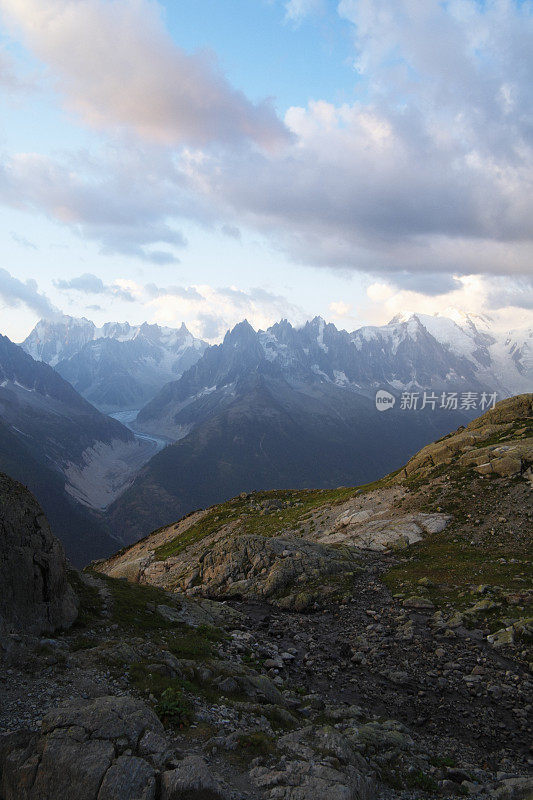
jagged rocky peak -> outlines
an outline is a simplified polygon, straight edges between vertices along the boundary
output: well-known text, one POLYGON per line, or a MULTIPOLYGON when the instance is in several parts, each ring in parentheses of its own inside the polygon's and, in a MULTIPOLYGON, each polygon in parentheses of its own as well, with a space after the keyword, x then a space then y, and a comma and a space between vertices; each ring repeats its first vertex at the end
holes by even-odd
POLYGON ((37 635, 70 627, 76 618, 78 601, 67 580, 66 561, 63 549, 59 541, 53 536, 43 511, 27 489, 4 474, 0 472, 0 635, 19 632, 37 635))
POLYGON ((87 400, 107 414, 141 408, 168 382, 176 379, 198 361, 207 347, 207 343, 193 336, 183 323, 178 329, 145 322, 139 325, 132 325, 128 322, 107 322, 100 328, 87 320, 62 317, 55 321, 40 321, 21 347, 35 358, 50 363, 87 400))
POLYGON ((51 318, 40 320, 26 339, 21 345, 34 359, 44 361, 54 366, 78 353, 89 343, 99 339, 110 339, 122 342, 143 338, 154 344, 169 349, 186 346, 193 346, 200 350, 205 349, 206 343, 192 335, 183 322, 179 328, 164 327, 156 323, 144 322, 138 325, 132 325, 128 322, 109 321, 98 327, 90 320, 59 314, 51 318))
POLYGON ((58 315, 51 318, 40 320, 22 344, 23 349, 36 360, 45 362, 55 367, 60 360, 79 351, 84 345, 95 337, 96 326, 93 322, 85 318, 75 318, 70 315, 58 315))
POLYGON ((237 324, 230 330, 226 334, 224 338, 224 343, 248 341, 255 340, 256 336, 256 333, 254 329, 247 319, 245 319, 237 324))

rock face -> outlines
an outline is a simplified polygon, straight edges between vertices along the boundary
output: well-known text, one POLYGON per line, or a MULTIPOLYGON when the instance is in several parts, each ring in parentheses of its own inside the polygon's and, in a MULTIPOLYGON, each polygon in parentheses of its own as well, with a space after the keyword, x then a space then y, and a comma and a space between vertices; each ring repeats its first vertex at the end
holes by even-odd
POLYGON ((507 477, 525 473, 533 462, 533 440, 530 435, 533 422, 533 394, 529 393, 510 398, 499 403, 492 409, 462 428, 438 441, 425 447, 408 462, 401 473, 401 477, 408 477, 412 475, 423 476, 430 474, 435 467, 449 464, 455 461, 461 466, 474 467, 479 474, 507 477))
POLYGON ((93 700, 68 703, 49 713, 43 719, 40 734, 29 731, 21 731, 0 735, 0 795, 3 800, 71 800, 75 793, 77 800, 202 800, 229 800, 229 796, 211 773, 204 760, 198 756, 189 756, 179 761, 170 747, 162 724, 153 711, 140 700, 129 697, 104 696, 93 700))
POLYGON ((157 762, 157 754, 167 748, 163 727, 153 712, 140 701, 126 697, 103 697, 88 702, 78 701, 59 708, 44 717, 40 734, 21 731, 0 737, 0 790, 3 800, 71 800, 74 786, 78 800, 156 800, 156 778, 154 766, 157 762))
MULTIPOLYGON (((246 597, 257 600, 266 600, 278 606, 302 611, 311 606, 319 596, 328 596, 342 580, 358 568, 355 556, 349 551, 312 542, 293 536, 270 537, 255 535, 236 535, 231 525, 219 534, 205 539, 178 556, 162 560, 152 551, 143 559, 122 562, 120 557, 112 561, 109 574, 115 577, 124 577, 175 591, 185 591, 188 595, 224 598, 246 597)), ((97 565, 98 570, 107 571, 107 564, 97 565)))
POLYGON ((69 627, 77 617, 77 598, 67 581, 65 556, 62 546, 52 534, 43 512, 34 498, 24 487, 0 472, 0 635, 12 632, 39 634, 69 627))

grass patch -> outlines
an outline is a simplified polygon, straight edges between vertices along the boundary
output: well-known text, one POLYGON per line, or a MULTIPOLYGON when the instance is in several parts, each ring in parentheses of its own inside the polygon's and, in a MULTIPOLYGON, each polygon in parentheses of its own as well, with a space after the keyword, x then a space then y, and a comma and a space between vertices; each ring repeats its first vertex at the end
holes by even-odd
POLYGON ((360 494, 384 487, 400 470, 397 470, 384 478, 358 487, 341 487, 334 489, 296 490, 280 490, 256 492, 248 495, 244 498, 238 497, 219 505, 213 506, 202 519, 192 525, 174 538, 158 547, 154 552, 154 557, 159 561, 178 555, 191 545, 201 541, 232 522, 239 521, 238 534, 273 536, 283 531, 295 533, 303 532, 303 523, 308 522, 310 514, 323 506, 329 507, 340 504, 360 494), (280 508, 276 505, 269 507, 271 501, 281 503, 280 508))
POLYGON ((456 766, 455 760, 447 756, 434 756, 429 759, 431 765, 439 768, 448 767, 452 768, 456 766))
POLYGON ((103 607, 103 602, 101 597, 97 588, 87 585, 82 579, 77 571, 70 569, 68 572, 68 580, 79 599, 79 603, 78 616, 73 628, 85 628, 90 627, 101 618, 103 607))
MULTIPOLYGON (((410 547, 405 557, 381 577, 392 593, 415 594, 422 592, 438 607, 448 605, 463 611, 482 598, 473 591, 480 584, 501 588, 499 594, 524 592, 530 584, 530 565, 533 554, 531 539, 521 534, 523 522, 520 516, 499 522, 497 509, 501 508, 502 487, 498 480, 481 479, 470 468, 448 467, 448 480, 431 493, 431 507, 424 506, 429 512, 439 507, 444 513, 453 514, 453 520, 443 532, 430 535, 410 547), (418 582, 427 577, 432 584, 422 589, 418 582)), ((498 618, 505 614, 515 618, 531 616, 533 612, 531 604, 524 603, 522 609, 503 603, 502 608, 481 614, 474 621, 478 626, 482 621, 490 628, 498 627, 498 618)), ((511 489, 522 482, 518 479, 509 481, 511 489)), ((516 503, 521 503, 517 494, 516 503)))
POLYGON ((174 727, 180 727, 190 723, 192 719, 192 704, 186 693, 196 693, 192 684, 180 678, 172 678, 151 670, 150 665, 143 662, 136 662, 129 667, 129 681, 138 691, 145 695, 152 695, 157 700, 156 712, 164 724, 174 727))
POLYGON ((256 731, 254 732, 240 735, 237 740, 240 748, 255 756, 261 755, 265 756, 274 754, 276 751, 276 746, 273 738, 260 731, 256 731))
POLYGON ((222 630, 208 625, 201 625, 196 629, 183 624, 167 620, 151 609, 155 606, 162 604, 173 607, 174 599, 161 589, 146 585, 133 584, 99 575, 100 580, 104 581, 111 594, 112 604, 111 622, 118 624, 121 630, 136 636, 148 635, 179 658, 198 659, 205 659, 211 656, 214 644, 225 639, 226 635, 222 630))
POLYGON ((84 636, 77 636, 70 644, 70 648, 71 652, 76 652, 88 649, 95 647, 99 642, 95 639, 84 636))
POLYGON ((186 696, 182 688, 170 686, 162 692, 161 696, 156 706, 156 712, 164 724, 176 728, 183 727, 191 723, 193 716, 191 701, 186 696))
POLYGON ((420 770, 412 774, 407 774, 405 777, 405 785, 407 788, 418 789, 430 793, 436 793, 439 788, 437 782, 427 775, 421 770, 420 770))

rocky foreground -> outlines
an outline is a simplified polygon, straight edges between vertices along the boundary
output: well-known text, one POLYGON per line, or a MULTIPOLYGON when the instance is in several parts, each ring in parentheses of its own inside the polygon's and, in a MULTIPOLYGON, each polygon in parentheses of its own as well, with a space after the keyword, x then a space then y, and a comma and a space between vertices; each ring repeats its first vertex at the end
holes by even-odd
MULTIPOLYGON (((89 571, 67 575, 80 604, 75 624, 61 548, 53 559, 39 537, 33 540, 40 553, 23 580, 40 580, 39 611, 29 628, 4 598, 18 579, 13 569, 1 573, 3 626, 0 711, 0 800, 195 800, 352 800, 470 796, 514 800, 532 797, 533 597, 531 582, 533 395, 524 395, 501 404, 463 430, 423 450, 401 471, 372 486, 321 492, 277 492, 246 495, 168 526, 89 571), (63 618, 48 585, 48 574, 61 589, 63 618)), ((24 545, 43 524, 23 489, 4 480, 1 495, 3 513, 21 503, 33 511, 16 517, 24 545)))

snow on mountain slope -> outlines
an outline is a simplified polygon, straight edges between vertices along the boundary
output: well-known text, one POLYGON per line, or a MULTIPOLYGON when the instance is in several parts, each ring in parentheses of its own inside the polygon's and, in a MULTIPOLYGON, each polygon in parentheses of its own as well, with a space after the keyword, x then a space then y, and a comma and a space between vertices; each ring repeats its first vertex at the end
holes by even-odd
POLYGON ((94 340, 97 329, 93 322, 84 318, 80 319, 65 315, 49 320, 40 320, 26 339, 20 346, 37 361, 43 361, 54 368, 62 358, 67 358, 77 352, 88 342, 94 340))
POLYGON ((467 361, 471 366, 476 380, 498 392, 503 397, 531 390, 533 383, 533 328, 503 332, 495 328, 492 320, 487 316, 468 314, 457 309, 449 308, 443 314, 429 315, 412 312, 406 312, 396 315, 387 326, 362 328, 352 334, 354 343, 361 350, 363 341, 377 340, 390 342, 393 352, 406 337, 416 337, 416 325, 420 325, 440 344, 452 354, 467 361))
POLYGON ((347 392, 372 397, 378 387, 387 387, 397 392, 429 389, 438 392, 496 392, 499 399, 532 388, 533 381, 531 332, 517 332, 504 336, 493 330, 490 319, 452 311, 455 318, 417 314, 406 314, 396 317, 386 326, 367 326, 350 333, 340 330, 318 317, 297 329, 284 319, 264 331, 256 331, 245 321, 226 334, 222 343, 208 350, 200 361, 177 381, 168 384, 139 413, 137 421, 141 429, 181 438, 215 410, 216 401, 225 408, 229 387, 234 395, 240 385, 260 374, 268 381, 283 381, 300 391, 315 393, 326 384, 347 392), (209 389, 209 403, 203 399, 209 389))
POLYGON ((110 412, 139 408, 158 392, 166 382, 176 379, 199 359, 207 346, 205 342, 194 337, 183 323, 179 330, 146 323, 134 327, 127 323, 108 322, 98 329, 91 321, 65 316, 51 320, 41 320, 21 345, 33 358, 49 363, 88 400, 103 411, 110 412))

